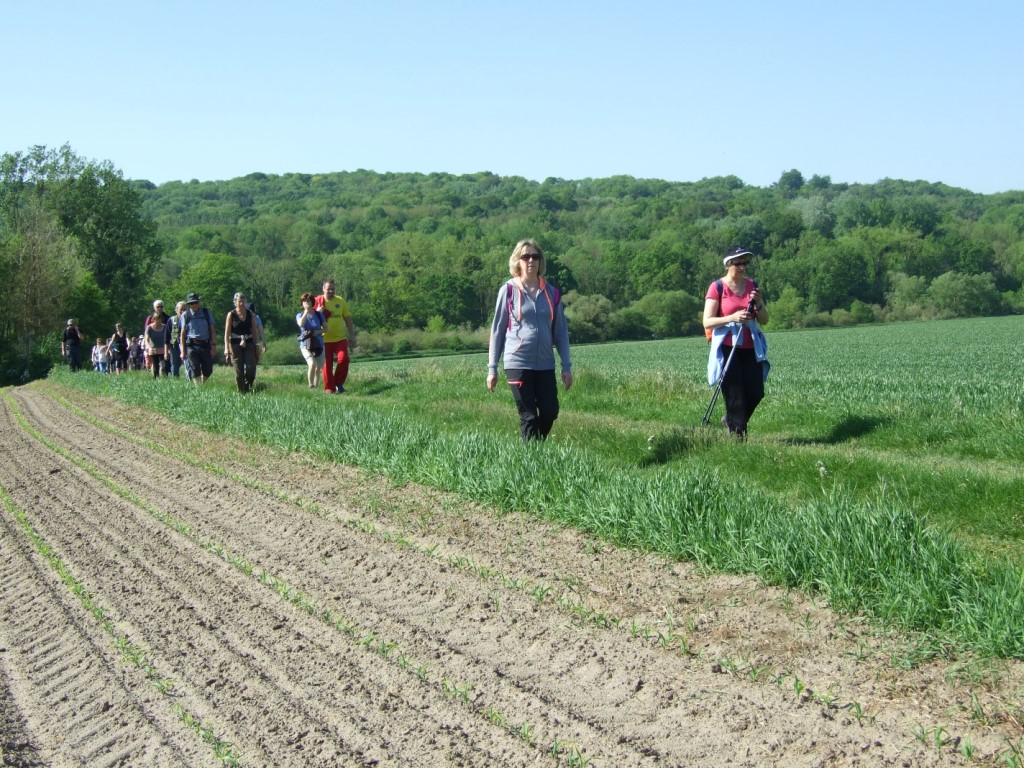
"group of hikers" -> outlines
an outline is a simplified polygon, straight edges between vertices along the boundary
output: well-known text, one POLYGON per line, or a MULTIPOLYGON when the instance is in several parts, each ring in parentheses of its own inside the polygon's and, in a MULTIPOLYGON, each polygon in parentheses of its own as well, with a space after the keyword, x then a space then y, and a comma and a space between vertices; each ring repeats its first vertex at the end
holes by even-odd
MULTIPOLYGON (((166 313, 164 303, 160 298, 153 302, 153 312, 145 318, 143 333, 137 336, 126 334, 123 322, 116 323, 114 332, 109 338, 97 337, 91 350, 90 361, 95 372, 118 375, 128 371, 148 370, 155 377, 180 377, 183 369, 187 380, 202 383, 212 375, 216 327, 210 310, 201 306, 201 296, 191 292, 185 300, 176 303, 174 315, 166 313)), ((243 294, 239 293, 234 296, 235 307, 225 320, 225 361, 234 365, 239 392, 251 391, 260 354, 266 351, 266 338, 261 318, 256 314, 252 303, 247 303, 243 294)), ((62 336, 61 351, 72 371, 81 370, 84 335, 73 318, 67 321, 67 326, 62 336)))
MULTIPOLYGON (((519 415, 521 437, 525 441, 546 439, 559 413, 555 352, 559 357, 562 384, 567 391, 573 384, 568 327, 559 289, 544 279, 546 262, 542 250, 533 238, 518 241, 509 259, 510 278, 499 289, 490 334, 486 388, 495 391, 500 360, 519 415)), ((769 320, 758 284, 746 276, 753 253, 739 246, 729 246, 723 258, 726 274, 712 283, 706 292, 703 321, 711 346, 708 367, 708 382, 724 395, 726 414, 722 422, 732 436, 745 439, 750 418, 762 399, 768 368, 764 336, 757 324, 769 320)), ((166 315, 162 300, 155 300, 141 335, 131 340, 118 322, 110 339, 97 338, 91 357, 96 370, 103 372, 148 368, 154 376, 179 376, 183 367, 188 379, 200 384, 212 375, 216 344, 214 320, 198 294, 192 293, 175 307, 175 315, 166 315)), ((326 394, 343 394, 349 370, 350 350, 356 346, 356 333, 348 303, 336 293, 335 280, 327 279, 321 294, 303 293, 296 318, 299 348, 307 364, 306 381, 311 390, 321 386, 326 394)), ((225 362, 233 366, 238 392, 252 392, 260 356, 267 348, 262 322, 243 293, 236 293, 224 323, 223 348, 225 362)), ((73 371, 81 368, 82 332, 71 318, 62 338, 62 352, 73 371)))
MULTIPOLYGON (((153 312, 145 318, 143 333, 136 337, 126 334, 123 323, 117 322, 110 338, 97 337, 90 358, 94 371, 117 374, 133 370, 149 370, 155 379, 161 376, 180 377, 183 369, 187 379, 201 385, 212 375, 217 343, 217 327, 210 310, 202 305, 202 297, 196 293, 192 293, 176 304, 174 315, 166 314, 162 299, 153 301, 153 312)), ((343 393, 349 367, 349 348, 355 344, 355 329, 347 302, 335 293, 335 281, 327 280, 322 295, 303 294, 303 310, 297 316, 300 349, 309 366, 309 385, 315 387, 322 371, 325 392, 343 393)), ((225 316, 223 336, 224 362, 234 368, 236 385, 239 392, 248 393, 253 390, 259 358, 268 348, 262 320, 244 294, 240 292, 233 295, 233 309, 225 316)), ((61 353, 73 372, 82 369, 84 334, 73 318, 68 320, 61 341, 61 353)))

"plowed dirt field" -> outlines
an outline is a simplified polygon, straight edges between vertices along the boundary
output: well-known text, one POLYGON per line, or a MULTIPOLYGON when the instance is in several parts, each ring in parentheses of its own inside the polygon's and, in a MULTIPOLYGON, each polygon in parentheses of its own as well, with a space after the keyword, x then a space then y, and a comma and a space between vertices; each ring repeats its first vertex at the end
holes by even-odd
POLYGON ((628 551, 526 517, 506 516, 433 491, 394 484, 341 464, 327 466, 179 426, 159 417, 41 383, 4 392, 0 425, 0 764, 20 766, 372 766, 942 766, 993 763, 1020 739, 1021 664, 960 659, 915 663, 914 640, 882 633, 862 618, 837 616, 820 603, 740 577, 706 574, 691 566, 628 551))

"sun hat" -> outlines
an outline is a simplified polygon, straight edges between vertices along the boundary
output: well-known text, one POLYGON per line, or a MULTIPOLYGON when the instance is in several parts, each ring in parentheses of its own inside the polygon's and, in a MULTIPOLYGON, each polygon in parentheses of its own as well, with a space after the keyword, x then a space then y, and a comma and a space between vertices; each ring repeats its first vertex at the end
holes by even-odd
POLYGON ((192 292, 187 295, 186 302, 187 304, 196 303, 201 301, 201 297, 196 293, 192 292))
POLYGON ((752 252, 747 249, 740 246, 734 246, 729 246, 725 251, 723 262, 724 266, 728 266, 729 262, 734 260, 742 256, 753 256, 752 252))
POLYGON ((74 325, 74 320, 73 318, 69 318, 67 321, 67 326, 71 326, 74 325))

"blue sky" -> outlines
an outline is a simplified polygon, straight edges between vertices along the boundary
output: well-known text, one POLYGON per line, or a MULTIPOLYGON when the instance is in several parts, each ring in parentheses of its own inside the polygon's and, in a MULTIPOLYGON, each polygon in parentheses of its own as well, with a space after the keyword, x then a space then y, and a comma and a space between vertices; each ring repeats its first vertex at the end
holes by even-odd
POLYGON ((6 75, 0 129, 0 153, 68 143, 79 157, 110 161, 128 177, 154 181, 229 179, 256 171, 275 174, 357 170, 469 173, 485 171, 534 179, 604 177, 618 174, 681 181, 734 174, 750 185, 767 186, 791 168, 843 182, 873 182, 885 177, 940 182, 984 193, 1024 188, 1024 54, 1024 2, 1011 1, 706 2, 673 1, 591 2, 436 2, 290 0, 286 2, 105 2, 0 0, 4 31, 0 60, 6 75))

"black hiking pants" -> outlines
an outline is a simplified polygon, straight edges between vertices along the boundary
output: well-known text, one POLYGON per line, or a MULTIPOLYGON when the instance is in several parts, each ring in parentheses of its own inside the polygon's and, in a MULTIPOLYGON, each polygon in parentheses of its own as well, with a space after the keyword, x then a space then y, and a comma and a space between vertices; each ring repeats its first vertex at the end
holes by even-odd
MULTIPOLYGON (((764 395, 763 365, 757 359, 753 349, 736 348, 731 362, 722 383, 722 392, 726 408, 726 424, 730 433, 742 438, 746 436, 748 422, 764 395)), ((727 358, 730 351, 728 347, 724 347, 723 352, 727 358)))
POLYGON ((506 369, 506 377, 519 413, 521 437, 525 442, 534 439, 546 439, 559 413, 556 376, 554 370, 506 369))

